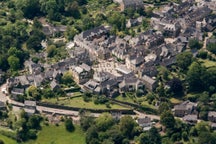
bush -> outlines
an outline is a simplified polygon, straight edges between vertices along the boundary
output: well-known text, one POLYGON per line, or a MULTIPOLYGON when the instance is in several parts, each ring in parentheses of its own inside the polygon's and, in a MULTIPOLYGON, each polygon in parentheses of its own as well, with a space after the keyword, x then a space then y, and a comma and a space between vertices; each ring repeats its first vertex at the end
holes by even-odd
POLYGON ((108 100, 106 96, 102 95, 100 95, 102 96, 99 95, 95 96, 95 98, 94 103, 97 104, 106 104, 104 103, 108 102, 108 100))
POLYGON ((196 39, 190 39, 189 42, 189 47, 192 49, 200 49, 202 47, 202 43, 201 43, 196 39))
POLYGON ((67 119, 66 118, 65 123, 66 130, 70 132, 74 131, 75 128, 73 124, 72 119, 67 119))
POLYGON ((31 139, 36 139, 37 137, 37 131, 32 129, 30 129, 28 133, 28 137, 31 139))
POLYGON ((214 54, 216 54, 216 44, 215 43, 211 43, 207 45, 207 50, 208 50, 214 54))
POLYGON ((206 51, 199 51, 199 53, 197 55, 198 58, 205 59, 207 58, 208 54, 206 51))

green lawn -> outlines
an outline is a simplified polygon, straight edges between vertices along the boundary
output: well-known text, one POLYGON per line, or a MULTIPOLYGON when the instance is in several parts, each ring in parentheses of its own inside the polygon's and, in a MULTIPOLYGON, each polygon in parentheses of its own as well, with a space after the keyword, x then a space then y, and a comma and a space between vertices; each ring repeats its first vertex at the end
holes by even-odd
POLYGON ((212 67, 216 66, 216 62, 205 59, 207 60, 203 60, 201 59, 198 61, 202 62, 203 65, 208 68, 211 67, 212 67))
POLYGON ((182 102, 183 101, 176 98, 170 98, 170 102, 173 104, 178 104, 182 102))
POLYGON ((140 104, 143 106, 147 108, 154 109, 156 109, 156 107, 148 103, 147 101, 144 101, 140 104))
MULTIPOLYGON (((83 108, 98 109, 111 109, 105 106, 107 105, 103 104, 97 104, 99 105, 94 104, 94 102, 93 101, 87 102, 84 101, 82 97, 79 97, 70 99, 62 100, 58 100, 54 98, 50 99, 46 99, 42 101, 47 102, 58 104, 60 105, 69 106, 83 108)), ((113 109, 128 109, 128 108, 115 104, 110 104, 112 110, 113 109)))
POLYGON ((145 97, 139 97, 133 96, 129 93, 127 93, 125 97, 121 96, 121 95, 115 98, 115 99, 120 101, 125 102, 136 104, 139 102, 141 102, 141 105, 145 107, 147 107, 151 109, 155 109, 155 106, 152 105, 148 103, 145 99, 145 97))
POLYGON ((114 99, 125 102, 134 103, 135 103, 133 99, 128 96, 123 97, 123 96, 120 95, 114 99))
MULTIPOLYGON (((38 137, 35 141, 29 141, 24 144, 85 144, 85 134, 84 134, 79 126, 74 126, 76 127, 74 132, 67 132, 65 129, 64 124, 62 124, 59 126, 51 125, 42 127, 42 131, 39 132, 38 137)), ((7 142, 6 144, 8 144, 7 142)))
POLYGON ((5 144, 16 144, 18 143, 14 140, 10 138, 0 134, 0 138, 4 143, 5 144))

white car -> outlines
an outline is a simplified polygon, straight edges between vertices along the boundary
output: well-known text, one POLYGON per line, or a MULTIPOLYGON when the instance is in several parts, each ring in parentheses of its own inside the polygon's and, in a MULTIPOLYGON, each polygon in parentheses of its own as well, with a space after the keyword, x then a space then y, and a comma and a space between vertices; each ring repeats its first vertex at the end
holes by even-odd
POLYGON ((1 91, 2 93, 7 94, 8 94, 8 93, 6 89, 7 88, 2 88, 1 91))

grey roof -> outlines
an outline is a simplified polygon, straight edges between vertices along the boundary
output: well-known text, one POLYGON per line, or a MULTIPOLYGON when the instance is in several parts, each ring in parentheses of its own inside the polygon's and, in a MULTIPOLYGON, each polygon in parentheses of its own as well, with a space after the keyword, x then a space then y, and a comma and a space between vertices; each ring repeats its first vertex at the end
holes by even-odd
POLYGON ((15 77, 20 81, 18 82, 22 83, 20 84, 24 86, 25 85, 29 85, 29 82, 26 76, 24 75, 22 76, 15 77))
POLYGON ((59 85, 54 79, 50 84, 50 86, 52 90, 58 87, 59 87, 59 85))
POLYGON ((36 101, 26 100, 24 102, 25 107, 26 106, 31 106, 36 107, 36 101))
POLYGON ((1 101, 0 102, 0 108, 2 108, 6 107, 5 103, 1 101))
POLYGON ((84 63, 81 65, 79 66, 86 71, 90 71, 91 69, 91 67, 84 63))
POLYGON ((137 120, 138 124, 142 124, 149 123, 151 122, 151 118, 149 117, 145 117, 143 118, 138 118, 137 120))
POLYGON ((40 74, 38 75, 36 75, 34 79, 35 84, 37 85, 43 82, 44 81, 44 77, 40 74))
POLYGON ((185 115, 183 118, 184 121, 197 121, 198 118, 197 115, 185 115))
POLYGON ((139 7, 143 5, 143 1, 141 0, 122 0, 122 2, 125 6, 129 6, 134 5, 139 6, 139 7))
POLYGON ((104 32, 108 32, 109 30, 110 29, 104 26, 98 26, 100 27, 96 27, 92 29, 85 31, 81 33, 83 39, 84 38, 85 39, 92 36, 96 34, 99 34, 104 32))
POLYGON ((118 81, 115 79, 110 79, 101 83, 101 87, 105 87, 103 88, 107 87, 105 88, 114 87, 118 85, 118 81))
POLYGON ((194 106, 195 108, 197 105, 198 104, 188 101, 184 101, 184 102, 178 105, 175 105, 174 108, 176 110, 192 110, 194 106))
POLYGON ((209 111, 208 116, 209 117, 216 117, 216 112, 214 111, 209 111))
POLYGON ((145 75, 142 77, 142 81, 143 79, 146 83, 147 82, 152 85, 153 84, 157 81, 155 80, 150 77, 146 75, 145 75))
POLYGON ((13 88, 11 92, 13 94, 20 95, 24 94, 24 89, 22 88, 13 88))

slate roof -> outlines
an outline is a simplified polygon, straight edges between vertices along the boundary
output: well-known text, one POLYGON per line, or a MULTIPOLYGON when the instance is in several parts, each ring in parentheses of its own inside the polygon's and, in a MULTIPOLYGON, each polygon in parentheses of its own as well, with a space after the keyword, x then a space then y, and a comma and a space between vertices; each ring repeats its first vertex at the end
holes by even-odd
POLYGON ((24 103, 25 106, 29 106, 36 107, 36 101, 25 100, 24 103))
POLYGON ((22 88, 13 88, 11 92, 12 94, 19 95, 23 95, 24 93, 24 89, 22 88))
POLYGON ((142 78, 142 80, 146 81, 147 82, 152 85, 157 81, 155 80, 150 77, 146 75, 145 74, 142 78))
POLYGON ((138 124, 142 124, 149 123, 151 122, 151 118, 149 117, 145 117, 143 118, 138 118, 137 120, 138 124))
POLYGON ((100 27, 96 27, 92 29, 85 31, 81 33, 82 38, 85 39, 92 36, 102 33, 104 33, 105 31, 105 33, 109 31, 109 27, 103 26, 98 26, 100 27))
POLYGON ((54 90, 54 89, 59 87, 59 85, 54 79, 50 84, 51 89, 54 90))
POLYGON ((209 117, 216 117, 216 112, 214 111, 209 111, 208 116, 209 117))

